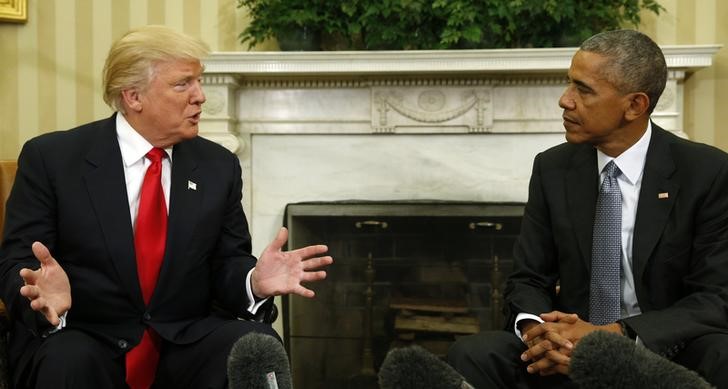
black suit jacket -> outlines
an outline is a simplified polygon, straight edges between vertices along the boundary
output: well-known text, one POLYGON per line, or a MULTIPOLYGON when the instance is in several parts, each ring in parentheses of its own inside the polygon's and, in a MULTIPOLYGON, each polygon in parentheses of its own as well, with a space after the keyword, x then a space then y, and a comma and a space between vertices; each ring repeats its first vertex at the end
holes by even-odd
MULTIPOLYGON (((633 269, 637 299, 643 314, 624 320, 649 348, 668 357, 674 357, 690 339, 711 332, 728 333, 728 155, 712 147, 682 139, 654 125, 646 159, 633 236, 633 269)), ((556 310, 577 314, 585 320, 589 319, 589 287, 593 222, 598 191, 598 175, 595 149, 591 146, 565 143, 539 154, 535 159, 521 233, 515 246, 515 271, 509 278, 505 292, 510 329, 518 312, 540 313, 556 310), (557 280, 560 284, 560 293, 554 293, 557 280)))
POLYGON ((247 297, 244 277, 255 265, 246 218, 241 207, 242 179, 238 158, 219 145, 199 137, 174 145, 172 161, 167 247, 157 284, 149 305, 145 306, 138 281, 131 223, 122 160, 116 133, 115 116, 70 130, 42 135, 27 142, 20 153, 16 180, 8 201, 5 234, 0 253, 0 288, 12 320, 9 354, 15 365, 23 365, 35 350, 48 328, 48 323, 29 308, 28 301, 17 293, 23 282, 18 273, 22 267, 37 268, 38 264, 31 251, 32 241, 44 242, 67 273, 71 283, 72 305, 67 318, 68 328, 76 328, 98 336, 123 353, 139 342, 146 324, 168 341, 182 344, 197 341, 222 323, 224 318, 213 313, 213 304, 234 316, 246 317, 247 297))

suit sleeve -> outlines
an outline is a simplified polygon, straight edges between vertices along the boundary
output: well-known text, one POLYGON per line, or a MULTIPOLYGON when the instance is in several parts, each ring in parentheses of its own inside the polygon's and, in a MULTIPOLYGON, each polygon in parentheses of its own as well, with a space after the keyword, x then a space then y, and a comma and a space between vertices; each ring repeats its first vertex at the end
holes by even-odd
POLYGON ((557 262, 548 206, 545 196, 541 172, 541 153, 535 158, 529 186, 529 196, 522 221, 521 232, 515 244, 514 251, 514 271, 508 278, 505 291, 506 309, 507 316, 506 329, 512 329, 517 315, 523 313, 537 314, 552 311, 555 294, 555 288, 558 278, 557 262))
MULTIPOLYGON (((251 319, 252 315, 247 309, 251 302, 246 291, 246 277, 250 270, 254 268, 257 260, 252 254, 252 246, 247 219, 241 206, 242 194, 242 185, 241 170, 238 159, 231 153, 229 162, 232 166, 230 179, 232 183, 226 203, 219 237, 212 257, 214 298, 217 303, 225 310, 238 317, 251 319)), ((272 307, 273 299, 272 299, 257 310, 262 315, 272 307)))
POLYGON ((19 156, 16 178, 7 202, 5 224, 5 231, 0 252, 0 282, 3 300, 13 320, 19 320, 37 336, 51 327, 41 314, 32 310, 27 299, 19 294, 20 287, 24 284, 19 272, 22 268, 39 269, 39 263, 32 253, 31 246, 33 242, 40 241, 53 250, 56 241, 55 218, 55 199, 41 153, 31 140, 23 148, 19 156))

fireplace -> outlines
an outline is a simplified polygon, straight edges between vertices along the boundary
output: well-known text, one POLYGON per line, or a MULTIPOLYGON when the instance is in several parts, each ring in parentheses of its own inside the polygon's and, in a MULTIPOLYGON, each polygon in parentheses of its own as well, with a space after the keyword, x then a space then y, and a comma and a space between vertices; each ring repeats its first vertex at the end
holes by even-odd
POLYGON ((377 370, 390 347, 417 344, 442 357, 455 337, 475 333, 484 329, 502 328, 502 292, 505 275, 512 269, 512 246, 519 231, 523 204, 506 203, 427 201, 340 201, 336 202, 309 202, 290 204, 286 207, 285 222, 290 230, 290 243, 294 248, 325 241, 337 262, 329 268, 327 281, 315 286, 316 299, 293 297, 283 299, 284 340, 289 352, 295 386, 305 388, 340 388, 371 387, 377 370))

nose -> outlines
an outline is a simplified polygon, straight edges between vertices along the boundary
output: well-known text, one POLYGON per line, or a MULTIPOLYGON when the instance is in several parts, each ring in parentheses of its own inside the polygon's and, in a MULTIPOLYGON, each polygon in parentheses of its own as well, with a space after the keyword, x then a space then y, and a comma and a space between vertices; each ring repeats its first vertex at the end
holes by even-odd
POLYGON ((567 110, 571 110, 575 108, 575 102, 572 96, 573 91, 571 86, 567 86, 567 87, 564 91, 559 99, 558 103, 560 108, 567 110))
POLYGON ((201 81, 196 80, 190 94, 190 103, 194 105, 201 105, 206 101, 206 97, 204 93, 201 81))

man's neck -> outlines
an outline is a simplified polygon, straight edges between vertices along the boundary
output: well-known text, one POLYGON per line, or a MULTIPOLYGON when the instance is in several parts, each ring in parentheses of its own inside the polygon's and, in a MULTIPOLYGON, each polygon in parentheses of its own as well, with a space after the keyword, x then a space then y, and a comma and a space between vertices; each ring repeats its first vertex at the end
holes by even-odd
POLYGON ((597 145, 596 148, 608 156, 615 158, 631 147, 642 138, 647 128, 650 117, 646 116, 630 122, 620 128, 615 130, 614 137, 608 142, 597 145))

